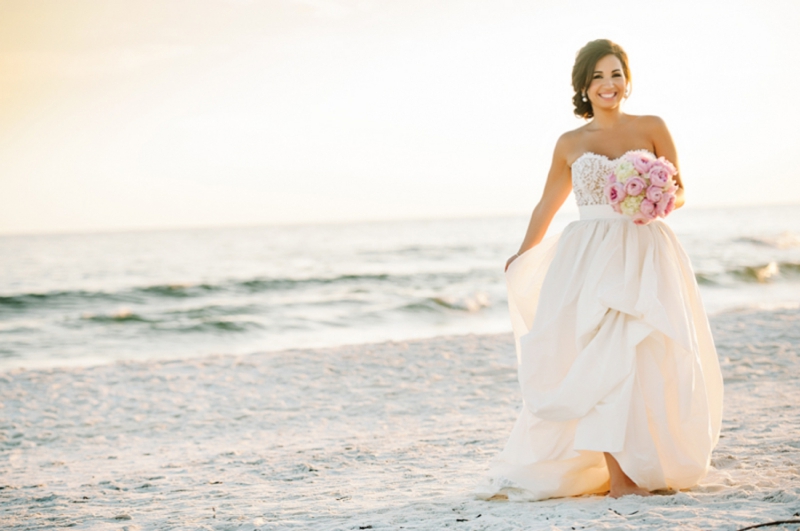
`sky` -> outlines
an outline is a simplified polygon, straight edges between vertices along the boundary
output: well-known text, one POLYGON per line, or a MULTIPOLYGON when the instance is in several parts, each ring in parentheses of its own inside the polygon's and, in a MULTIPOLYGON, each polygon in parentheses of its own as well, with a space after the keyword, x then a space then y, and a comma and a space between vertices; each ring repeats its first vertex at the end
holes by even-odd
POLYGON ((558 135, 586 123, 572 114, 570 75, 576 52, 588 41, 607 37, 627 49, 634 89, 623 110, 633 114, 657 114, 667 122, 678 149, 688 208, 800 202, 800 181, 791 164, 800 146, 800 128, 795 117, 800 103, 800 3, 795 0, 651 1, 361 0, 47 0, 0 0, 0 234, 510 215, 528 214, 539 199, 558 135))

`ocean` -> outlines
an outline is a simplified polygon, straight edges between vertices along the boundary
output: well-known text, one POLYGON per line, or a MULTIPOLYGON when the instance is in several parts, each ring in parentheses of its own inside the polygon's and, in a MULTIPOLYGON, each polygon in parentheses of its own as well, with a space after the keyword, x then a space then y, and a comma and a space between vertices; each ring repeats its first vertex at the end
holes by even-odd
MULTIPOLYGON (((527 225, 527 217, 495 218, 140 231, 80 234, 10 235, 0 237, 0 369, 99 364, 117 361, 186 358, 472 333, 510 332, 503 271, 504 262, 519 246, 527 225)), ((785 206, 681 209, 667 219, 690 256, 708 313, 713 314, 757 308, 765 311, 798 306, 800 299, 800 205, 785 206)), ((578 217, 575 211, 558 214, 549 232, 558 232, 578 217)))

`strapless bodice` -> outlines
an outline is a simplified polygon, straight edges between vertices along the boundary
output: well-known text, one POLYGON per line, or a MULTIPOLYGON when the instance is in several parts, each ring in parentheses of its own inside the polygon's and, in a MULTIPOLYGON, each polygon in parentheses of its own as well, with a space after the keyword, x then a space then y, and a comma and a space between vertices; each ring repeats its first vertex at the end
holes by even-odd
POLYGON ((640 149, 629 151, 617 158, 611 160, 606 156, 587 151, 572 163, 572 184, 577 206, 594 205, 607 205, 609 201, 605 198, 604 191, 607 175, 613 171, 617 163, 621 158, 629 153, 640 152, 651 153, 647 150, 640 149))

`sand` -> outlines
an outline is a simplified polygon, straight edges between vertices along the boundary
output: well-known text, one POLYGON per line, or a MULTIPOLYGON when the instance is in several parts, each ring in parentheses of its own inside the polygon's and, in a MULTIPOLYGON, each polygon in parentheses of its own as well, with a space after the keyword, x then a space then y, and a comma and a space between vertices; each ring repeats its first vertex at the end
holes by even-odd
POLYGON ((471 493, 492 457, 502 447, 521 406, 511 334, 455 336, 421 340, 161 362, 133 362, 91 367, 9 371, 0 375, 0 528, 7 530, 38 529, 310 529, 314 530, 401 529, 515 530, 628 529, 734 530, 756 523, 800 517, 800 384, 795 380, 800 369, 800 309, 730 312, 711 319, 727 385, 722 439, 713 457, 713 469, 701 486, 671 495, 613 500, 599 496, 531 502, 488 502, 475 499, 471 493))

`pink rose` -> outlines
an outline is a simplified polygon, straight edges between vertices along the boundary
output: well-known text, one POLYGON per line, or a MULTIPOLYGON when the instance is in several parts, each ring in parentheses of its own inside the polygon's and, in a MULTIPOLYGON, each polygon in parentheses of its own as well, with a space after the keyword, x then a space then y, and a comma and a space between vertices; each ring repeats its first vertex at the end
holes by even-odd
POLYGON ((616 183, 617 181, 616 174, 612 172, 608 177, 607 179, 608 183, 616 183))
POLYGON ((606 184, 604 191, 606 197, 611 204, 615 204, 620 202, 626 197, 625 186, 617 182, 606 184))
POLYGON ((667 186, 663 191, 667 193, 673 194, 673 195, 677 193, 678 188, 676 184, 673 180, 670 180, 667 186))
POLYGON ((664 188, 670 179, 670 173, 668 168, 659 160, 654 161, 653 165, 649 171, 649 177, 652 185, 664 188))
POLYGON ((634 224, 641 225, 645 225, 649 223, 650 219, 640 212, 639 212, 632 216, 632 220, 634 224))
POLYGON ((673 164, 668 160, 662 156, 658 158, 658 161, 662 163, 667 169, 671 177, 677 174, 677 170, 673 164))
POLYGON ((668 202, 664 212, 665 212, 664 216, 668 215, 674 210, 676 198, 673 194, 667 194, 668 198, 668 202))
POLYGON ((654 162, 653 157, 649 153, 643 152, 633 152, 628 155, 628 159, 631 161, 638 173, 642 175, 646 175, 652 166, 654 162))
POLYGON ((638 177, 631 177, 626 183, 625 187, 625 191, 627 195, 636 196, 642 193, 646 186, 645 182, 642 178, 638 177))
POLYGON ((640 212, 644 215, 649 219, 654 219, 656 216, 655 209, 656 211, 656 204, 652 201, 648 199, 644 199, 640 206, 640 212))
POLYGON ((664 192, 661 199, 656 205, 656 216, 664 217, 671 213, 674 209, 675 201, 675 196, 672 194, 664 192))
POLYGON ((651 186, 647 188, 646 193, 646 198, 653 203, 658 203, 661 199, 662 195, 662 191, 661 187, 651 185, 651 186))

